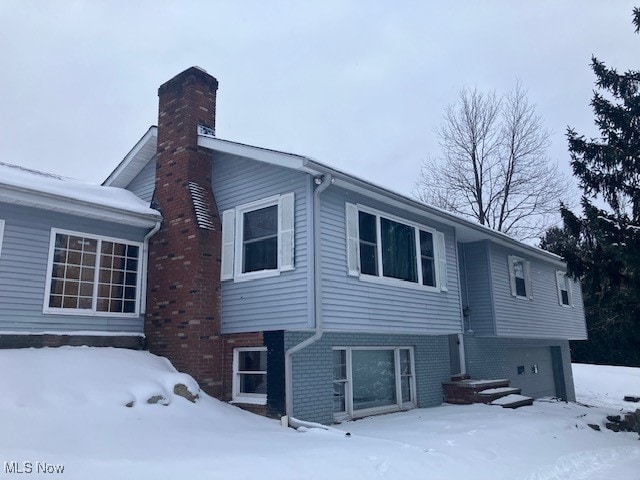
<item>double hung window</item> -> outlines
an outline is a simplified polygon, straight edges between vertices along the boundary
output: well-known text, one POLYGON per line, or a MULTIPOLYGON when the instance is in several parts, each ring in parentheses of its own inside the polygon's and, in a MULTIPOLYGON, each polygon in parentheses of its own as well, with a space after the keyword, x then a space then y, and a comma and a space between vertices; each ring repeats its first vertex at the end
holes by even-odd
POLYGON ((386 279, 398 283, 413 284, 430 289, 446 290, 446 259, 444 234, 432 228, 420 225, 352 204, 347 204, 347 217, 348 269, 350 275, 359 276, 363 279, 370 278, 386 279))
POLYGON ((234 208, 223 212, 223 235, 221 279, 226 280, 242 281, 257 278, 278 275, 285 270, 294 270, 294 193, 270 197, 234 208))
POLYGON ((141 244, 122 240, 80 233, 52 230, 48 269, 47 293, 44 308, 45 313, 54 313, 59 311, 107 315, 112 314, 137 315, 139 311, 139 296, 141 272, 141 244))
POLYGON ((233 368, 234 372, 233 379, 233 401, 241 403, 266 404, 267 392, 267 351, 266 347, 248 347, 234 349, 233 368))
POLYGON ((556 271, 556 280, 558 295, 558 301, 560 305, 569 307, 573 306, 573 299, 572 294, 571 281, 565 272, 561 271, 556 271))
POLYGON ((532 288, 530 274, 530 263, 522 258, 515 256, 508 256, 508 260, 511 294, 517 298, 532 299, 532 288))

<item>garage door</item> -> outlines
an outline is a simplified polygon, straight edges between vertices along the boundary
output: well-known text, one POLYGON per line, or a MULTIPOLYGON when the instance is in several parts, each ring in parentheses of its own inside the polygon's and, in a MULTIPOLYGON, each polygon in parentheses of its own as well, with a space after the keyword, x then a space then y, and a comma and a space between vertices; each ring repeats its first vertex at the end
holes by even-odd
POLYGON ((511 385, 522 390, 522 394, 535 398, 550 396, 557 396, 552 355, 550 347, 523 347, 519 348, 509 348, 508 353, 509 377, 511 385))

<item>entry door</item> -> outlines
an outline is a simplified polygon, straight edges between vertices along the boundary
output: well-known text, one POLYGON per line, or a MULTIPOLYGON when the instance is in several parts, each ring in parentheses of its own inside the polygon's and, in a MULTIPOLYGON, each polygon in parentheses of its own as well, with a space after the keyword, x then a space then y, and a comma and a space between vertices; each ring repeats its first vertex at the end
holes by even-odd
POLYGON ((461 373, 460 354, 460 349, 459 338, 457 334, 449 335, 450 364, 451 370, 451 375, 456 375, 461 373))

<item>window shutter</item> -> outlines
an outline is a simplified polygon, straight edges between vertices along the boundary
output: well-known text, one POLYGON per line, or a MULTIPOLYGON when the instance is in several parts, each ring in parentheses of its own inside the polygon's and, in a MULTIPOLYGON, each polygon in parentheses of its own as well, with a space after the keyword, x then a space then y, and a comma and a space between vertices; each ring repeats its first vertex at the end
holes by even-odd
POLYGON ((515 297, 517 296, 517 292, 514 267, 515 257, 511 256, 508 256, 508 263, 509 275, 510 283, 511 295, 515 297))
POLYGON ((567 278, 567 288, 568 292, 569 304, 572 307, 574 307, 573 294, 573 286, 574 282, 572 278, 567 278))
POLYGON ((525 280, 526 290, 529 300, 533 299, 532 285, 531 276, 531 271, 530 264, 529 260, 524 262, 525 276, 525 280))
POLYGON ((294 270, 294 218, 295 214, 294 207, 294 193, 292 192, 281 196, 280 201, 280 216, 279 240, 280 271, 294 270))
POLYGON ((448 291, 447 282, 447 273, 446 252, 446 248, 445 237, 443 232, 436 232, 436 244, 437 256, 438 266, 437 264, 440 290, 443 291, 448 291))
POLYGON ((562 285, 564 278, 563 272, 559 271, 555 271, 556 277, 556 281, 558 300, 559 305, 563 306, 562 299, 562 285))
POLYGON ((346 224, 347 246, 347 256, 348 274, 354 276, 359 276, 359 250, 358 227, 358 210, 356 204, 346 203, 346 224))
POLYGON ((226 280, 233 279, 234 273, 234 247, 235 213, 234 209, 223 211, 222 220, 222 244, 221 267, 221 280, 226 280))

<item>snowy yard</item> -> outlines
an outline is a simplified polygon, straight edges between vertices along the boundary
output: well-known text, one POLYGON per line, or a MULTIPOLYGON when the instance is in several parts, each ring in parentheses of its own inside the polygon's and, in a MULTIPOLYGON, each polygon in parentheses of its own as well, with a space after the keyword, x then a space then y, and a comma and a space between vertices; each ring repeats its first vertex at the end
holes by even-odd
POLYGON ((3 469, 0 478, 8 478, 31 467, 31 476, 76 479, 249 479, 366 479, 375 478, 493 479, 640 479, 640 445, 638 434, 591 430, 587 423, 604 424, 605 415, 640 406, 621 401, 623 394, 640 394, 640 369, 573 365, 579 403, 592 405, 540 402, 514 411, 485 405, 439 407, 381 416, 342 424, 328 431, 316 429, 301 431, 282 428, 278 422, 257 416, 204 396, 195 404, 173 394, 173 385, 180 382, 195 390, 192 378, 176 372, 167 361, 143 352, 69 347, 56 349, 0 350, 0 363, 4 387, 0 402, 0 451, 3 469), (146 404, 147 398, 161 394, 171 403, 167 406, 146 404), (38 468, 54 472, 56 465, 64 468, 63 473, 36 473, 38 468))

